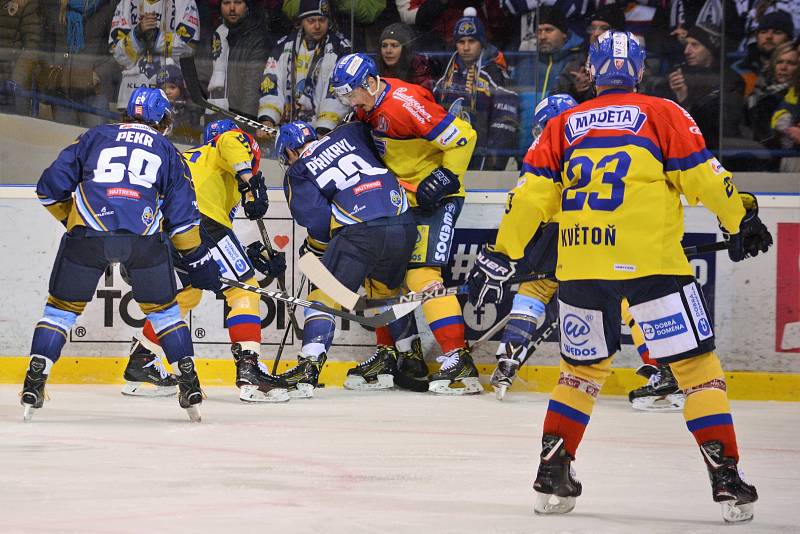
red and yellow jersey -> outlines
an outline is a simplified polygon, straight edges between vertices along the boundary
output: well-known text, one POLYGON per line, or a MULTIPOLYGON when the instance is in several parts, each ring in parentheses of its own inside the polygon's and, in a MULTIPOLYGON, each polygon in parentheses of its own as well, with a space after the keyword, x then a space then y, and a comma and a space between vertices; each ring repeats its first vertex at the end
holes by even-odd
POLYGON ((691 206, 700 201, 718 217, 725 228, 735 234, 745 210, 729 173, 706 148, 701 132, 687 112, 672 101, 633 93, 613 91, 586 102, 549 121, 542 134, 526 154, 519 183, 509 196, 509 204, 499 230, 496 248, 514 259, 522 257, 525 247, 541 223, 557 217, 560 226, 557 277, 561 280, 584 279, 631 279, 657 274, 691 275, 692 270, 681 248, 684 224, 680 195, 684 195, 691 206))
POLYGON ((183 155, 190 168, 197 198, 198 206, 201 213, 228 228, 232 228, 232 222, 236 207, 241 199, 238 189, 237 177, 244 172, 250 172, 252 168, 253 153, 247 140, 240 130, 230 130, 223 133, 207 144, 187 150, 183 155))
POLYGON ((445 167, 457 175, 461 183, 460 191, 455 196, 464 196, 463 178, 475 147, 477 134, 469 124, 449 113, 436 102, 431 92, 420 86, 392 78, 382 78, 387 87, 378 95, 374 109, 368 113, 360 109, 355 110, 359 119, 367 122, 372 126, 374 139, 385 163, 407 191, 410 205, 417 206, 415 193, 419 183, 438 167, 445 167))

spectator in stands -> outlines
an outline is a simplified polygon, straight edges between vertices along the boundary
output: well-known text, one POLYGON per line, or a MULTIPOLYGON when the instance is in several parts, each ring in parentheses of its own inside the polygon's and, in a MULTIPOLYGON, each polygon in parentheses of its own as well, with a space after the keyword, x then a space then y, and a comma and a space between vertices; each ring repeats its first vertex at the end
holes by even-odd
POLYGON ((721 34, 713 30, 696 26, 688 30, 684 52, 685 64, 679 66, 667 76, 665 82, 661 84, 658 93, 677 102, 690 113, 703 133, 708 149, 713 150, 719 147, 720 113, 723 118, 723 128, 726 136, 737 137, 742 118, 743 98, 743 80, 727 66, 723 74, 722 89, 724 93, 724 110, 720 110, 720 50, 721 34))
POLYGON ((3 52, 0 56, 0 112, 12 112, 20 114, 30 114, 30 96, 16 90, 30 91, 33 85, 33 81, 40 67, 39 62, 42 39, 38 0, 15 0, 4 1, 0 13, 0 48, 3 52))
MULTIPOLYGON (((331 24, 332 29, 350 37, 353 50, 367 50, 368 33, 376 34, 371 41, 373 50, 375 44, 374 37, 377 37, 378 33, 386 24, 378 26, 372 24, 381 17, 386 23, 392 23, 397 21, 396 12, 394 18, 385 18, 381 16, 387 8, 387 0, 333 0, 330 2, 332 13, 331 24)), ((291 20, 295 20, 299 12, 301 0, 284 0, 282 8, 284 14, 291 20)))
MULTIPOLYGON (((351 52, 349 43, 342 35, 330 29, 330 9, 327 0, 301 0, 298 18, 300 26, 278 41, 267 62, 261 85, 258 116, 261 122, 269 127, 300 120, 311 123, 320 135, 334 128, 350 108, 337 99, 329 84, 332 72, 338 58, 351 52)), ((262 130, 256 134, 260 139, 267 136, 262 130)))
POLYGON ((414 27, 420 36, 418 48, 422 50, 451 50, 454 43, 452 39, 454 27, 463 14, 464 9, 471 7, 475 8, 487 32, 487 39, 501 47, 505 46, 509 37, 508 26, 508 20, 498 1, 466 0, 396 0, 397 9, 402 22, 414 27))
POLYGON ((734 70, 740 74, 745 83, 744 92, 745 96, 749 96, 753 91, 758 78, 768 67, 771 56, 776 47, 785 42, 793 41, 795 28, 791 15, 784 11, 774 11, 764 15, 759 19, 754 42, 747 47, 747 55, 733 65, 734 70))
POLYGON ((172 131, 168 138, 175 143, 187 144, 192 146, 199 145, 202 140, 202 120, 204 109, 193 102, 190 97, 180 68, 176 65, 170 64, 158 75, 159 87, 163 90, 173 107, 173 122, 172 131))
MULTIPOLYGON (((759 27, 759 23, 763 16, 778 12, 783 12, 789 14, 792 20, 792 24, 795 29, 800 28, 800 0, 736 0, 739 14, 743 16, 743 27, 745 31, 745 35, 750 35, 755 33, 759 27)), ((746 46, 752 39, 752 37, 740 48, 744 50, 746 46)), ((726 18, 728 15, 728 11, 726 11, 726 18)), ((726 21, 726 31, 728 25, 726 21)))
POLYGON ((208 93, 212 102, 226 109, 231 109, 253 115, 258 113, 260 94, 259 86, 267 60, 274 43, 263 12, 260 7, 251 0, 221 0, 220 7, 223 22, 216 30, 211 41, 211 55, 213 62, 212 74, 208 86, 208 93))
POLYGON ((582 102, 594 96, 592 85, 586 65, 589 46, 597 41, 598 37, 609 30, 624 31, 625 25, 625 13, 619 4, 605 4, 591 15, 589 24, 586 30, 588 37, 579 56, 565 66, 558 79, 558 86, 554 93, 567 93, 574 97, 576 101, 582 102))
POLYGON ((413 29, 404 23, 395 23, 386 27, 380 35, 380 48, 376 63, 381 77, 387 77, 396 78, 422 86, 432 91, 434 83, 434 76, 429 58, 424 55, 415 53, 414 39, 415 35, 413 29))
POLYGON ((121 110, 126 108, 130 95, 136 87, 157 87, 157 76, 166 65, 168 57, 176 61, 181 57, 193 55, 193 47, 199 40, 199 17, 195 0, 149 0, 142 2, 138 0, 120 0, 115 11, 109 38, 109 42, 114 58, 123 70, 122 79, 117 98, 117 107, 121 110))
POLYGON ((536 15, 539 8, 547 6, 552 6, 560 12, 565 14, 568 29, 579 36, 585 31, 587 18, 599 3, 610 3, 605 0, 588 1, 584 0, 500 0, 501 5, 510 18, 503 31, 508 34, 508 49, 523 51, 536 51, 538 42, 537 38, 536 15))
POLYGON ((800 53, 792 42, 787 42, 781 44, 773 51, 768 70, 758 78, 754 92, 747 98, 747 118, 755 140, 771 147, 775 146, 774 141, 775 133, 771 125, 772 116, 787 94, 792 83, 797 75, 800 53))
POLYGON ((90 128, 109 121, 109 104, 116 95, 114 80, 117 76, 118 67, 108 52, 107 42, 116 3, 110 0, 98 0, 94 2, 71 2, 67 0, 44 0, 42 13, 47 43, 46 48, 50 56, 46 79, 39 77, 43 84, 39 89, 57 98, 78 104, 80 108, 73 107, 68 104, 53 106, 53 118, 59 122, 90 128))
POLYGON ((476 150, 470 165, 474 169, 500 170, 505 168, 509 156, 515 152, 518 126, 518 98, 515 93, 504 88, 507 79, 506 64, 502 53, 487 41, 484 27, 473 8, 466 8, 464 17, 455 25, 453 39, 456 44, 456 51, 452 56, 442 77, 437 82, 433 91, 437 100, 443 107, 471 124, 478 134, 476 150))
POLYGON ((792 84, 783 100, 779 105, 772 118, 772 126, 779 138, 780 147, 787 149, 800 149, 800 69, 795 74, 792 84))
POLYGON ((558 8, 546 6, 539 8, 539 19, 537 36, 538 48, 537 53, 527 55, 519 60, 514 71, 513 77, 520 96, 521 128, 519 149, 525 151, 532 142, 533 115, 536 104, 554 92, 557 87, 559 76, 567 64, 575 62, 580 55, 583 39, 568 29, 566 17, 558 8))

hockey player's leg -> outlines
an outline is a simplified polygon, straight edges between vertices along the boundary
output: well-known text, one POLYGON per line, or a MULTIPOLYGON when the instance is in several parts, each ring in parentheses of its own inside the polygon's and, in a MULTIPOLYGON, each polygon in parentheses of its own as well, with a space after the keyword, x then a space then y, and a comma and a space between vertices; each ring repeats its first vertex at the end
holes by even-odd
POLYGON ((699 445, 710 476, 713 500, 721 503, 724 521, 729 522, 740 522, 752 520, 753 514, 753 504, 758 498, 756 488, 744 481, 738 467, 738 448, 727 395, 724 373, 714 351, 698 356, 672 363, 671 367, 681 388, 686 394, 684 416, 687 426, 699 445))
POLYGON ((41 408, 46 397, 45 384, 53 365, 59 358, 63 347, 67 339, 67 334, 86 306, 86 302, 70 302, 55 298, 51 295, 48 300, 42 317, 36 325, 30 351, 30 360, 20 397, 20 401, 25 410, 23 416, 25 421, 31 420, 34 410, 41 408))
MULTIPOLYGON (((259 360, 261 341, 261 320, 259 312, 259 298, 256 294, 236 288, 228 288, 224 293, 229 310, 225 323, 231 343, 231 349, 236 366, 236 385, 240 390, 240 400, 247 402, 284 402, 289 400, 288 386, 282 378, 271 375, 266 367, 259 360)), ((246 284, 257 285, 255 277, 245 280, 246 284)))
POLYGON ((589 365, 574 365, 562 360, 560 366, 560 377, 549 402, 543 426, 542 450, 536 479, 533 486, 537 494, 534 508, 537 513, 567 513, 574 508, 576 497, 580 496, 582 488, 571 467, 571 463, 575 458, 576 451, 589 422, 592 411, 601 387, 610 373, 612 358, 608 357, 600 362, 589 365))

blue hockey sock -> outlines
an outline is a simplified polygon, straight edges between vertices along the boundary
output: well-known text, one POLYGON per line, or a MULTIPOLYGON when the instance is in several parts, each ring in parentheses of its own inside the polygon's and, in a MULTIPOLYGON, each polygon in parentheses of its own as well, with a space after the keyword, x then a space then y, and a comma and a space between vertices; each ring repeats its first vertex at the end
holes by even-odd
POLYGON ((147 318, 152 324, 168 362, 172 364, 178 362, 181 358, 194 356, 193 347, 190 332, 186 324, 180 316, 179 305, 175 304, 162 311, 148 313, 147 318))
POLYGON ((529 296, 517 294, 514 298, 509 320, 504 329, 501 338, 501 343, 496 354, 499 356, 506 354, 506 345, 509 344, 518 347, 527 347, 533 340, 533 336, 542 320, 545 312, 545 304, 535 298, 529 296))
POLYGON ((59 359, 62 350, 67 340, 67 333, 76 322, 78 314, 70 311, 60 309, 46 304, 43 316, 36 325, 31 346, 30 354, 40 355, 54 363, 59 359))
POLYGON ((301 351, 303 356, 315 359, 319 357, 323 352, 327 352, 332 344, 335 328, 335 323, 332 315, 321 311, 306 308, 304 314, 303 340, 301 351))

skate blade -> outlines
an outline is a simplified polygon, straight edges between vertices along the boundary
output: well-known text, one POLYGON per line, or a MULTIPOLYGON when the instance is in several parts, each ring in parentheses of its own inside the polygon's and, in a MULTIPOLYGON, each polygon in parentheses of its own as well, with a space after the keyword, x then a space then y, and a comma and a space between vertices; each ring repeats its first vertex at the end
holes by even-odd
POLYGON ((36 409, 31 405, 27 404, 24 404, 23 420, 26 422, 30 422, 36 409))
POLYGON ((502 401, 507 391, 508 387, 507 385, 496 385, 495 387, 494 385, 495 395, 497 400, 502 401))
POLYGON ((122 394, 128 396, 153 397, 172 396, 177 394, 177 386, 156 386, 148 383, 140 382, 127 382, 123 387, 121 391, 122 394))
POLYGON ((458 381, 442 380, 431 381, 429 385, 429 391, 437 394, 456 395, 477 394, 483 392, 483 387, 477 377, 468 377, 458 381))
POLYGON ((313 398, 315 386, 305 383, 299 383, 295 385, 296 389, 292 389, 288 390, 288 394, 290 398, 313 398))
POLYGON ((364 391, 369 391, 391 389, 394 387, 394 377, 390 374, 378 374, 375 382, 367 382, 362 376, 354 375, 348 375, 345 381, 344 386, 347 390, 364 391))
POLYGON ((187 414, 191 422, 201 422, 201 415, 198 406, 194 405, 187 408, 186 409, 187 414))
POLYGON ((288 402, 290 398, 288 390, 283 388, 278 388, 270 390, 267 394, 259 389, 258 386, 252 385, 245 385, 240 388, 240 400, 244 402, 259 403, 269 403, 288 402))
POLYGON ((722 513, 724 521, 728 523, 739 523, 751 521, 754 515, 754 503, 741 504, 737 505, 735 500, 721 502, 722 513))
POLYGON ((576 501, 576 497, 561 497, 551 494, 547 494, 536 492, 536 499, 534 505, 534 511, 538 514, 565 514, 570 512, 574 509, 576 501))
POLYGON ((685 397, 681 392, 664 396, 653 396, 636 398, 631 403, 633 409, 641 411, 662 412, 668 413, 671 412, 679 412, 683 410, 685 401, 685 397))

